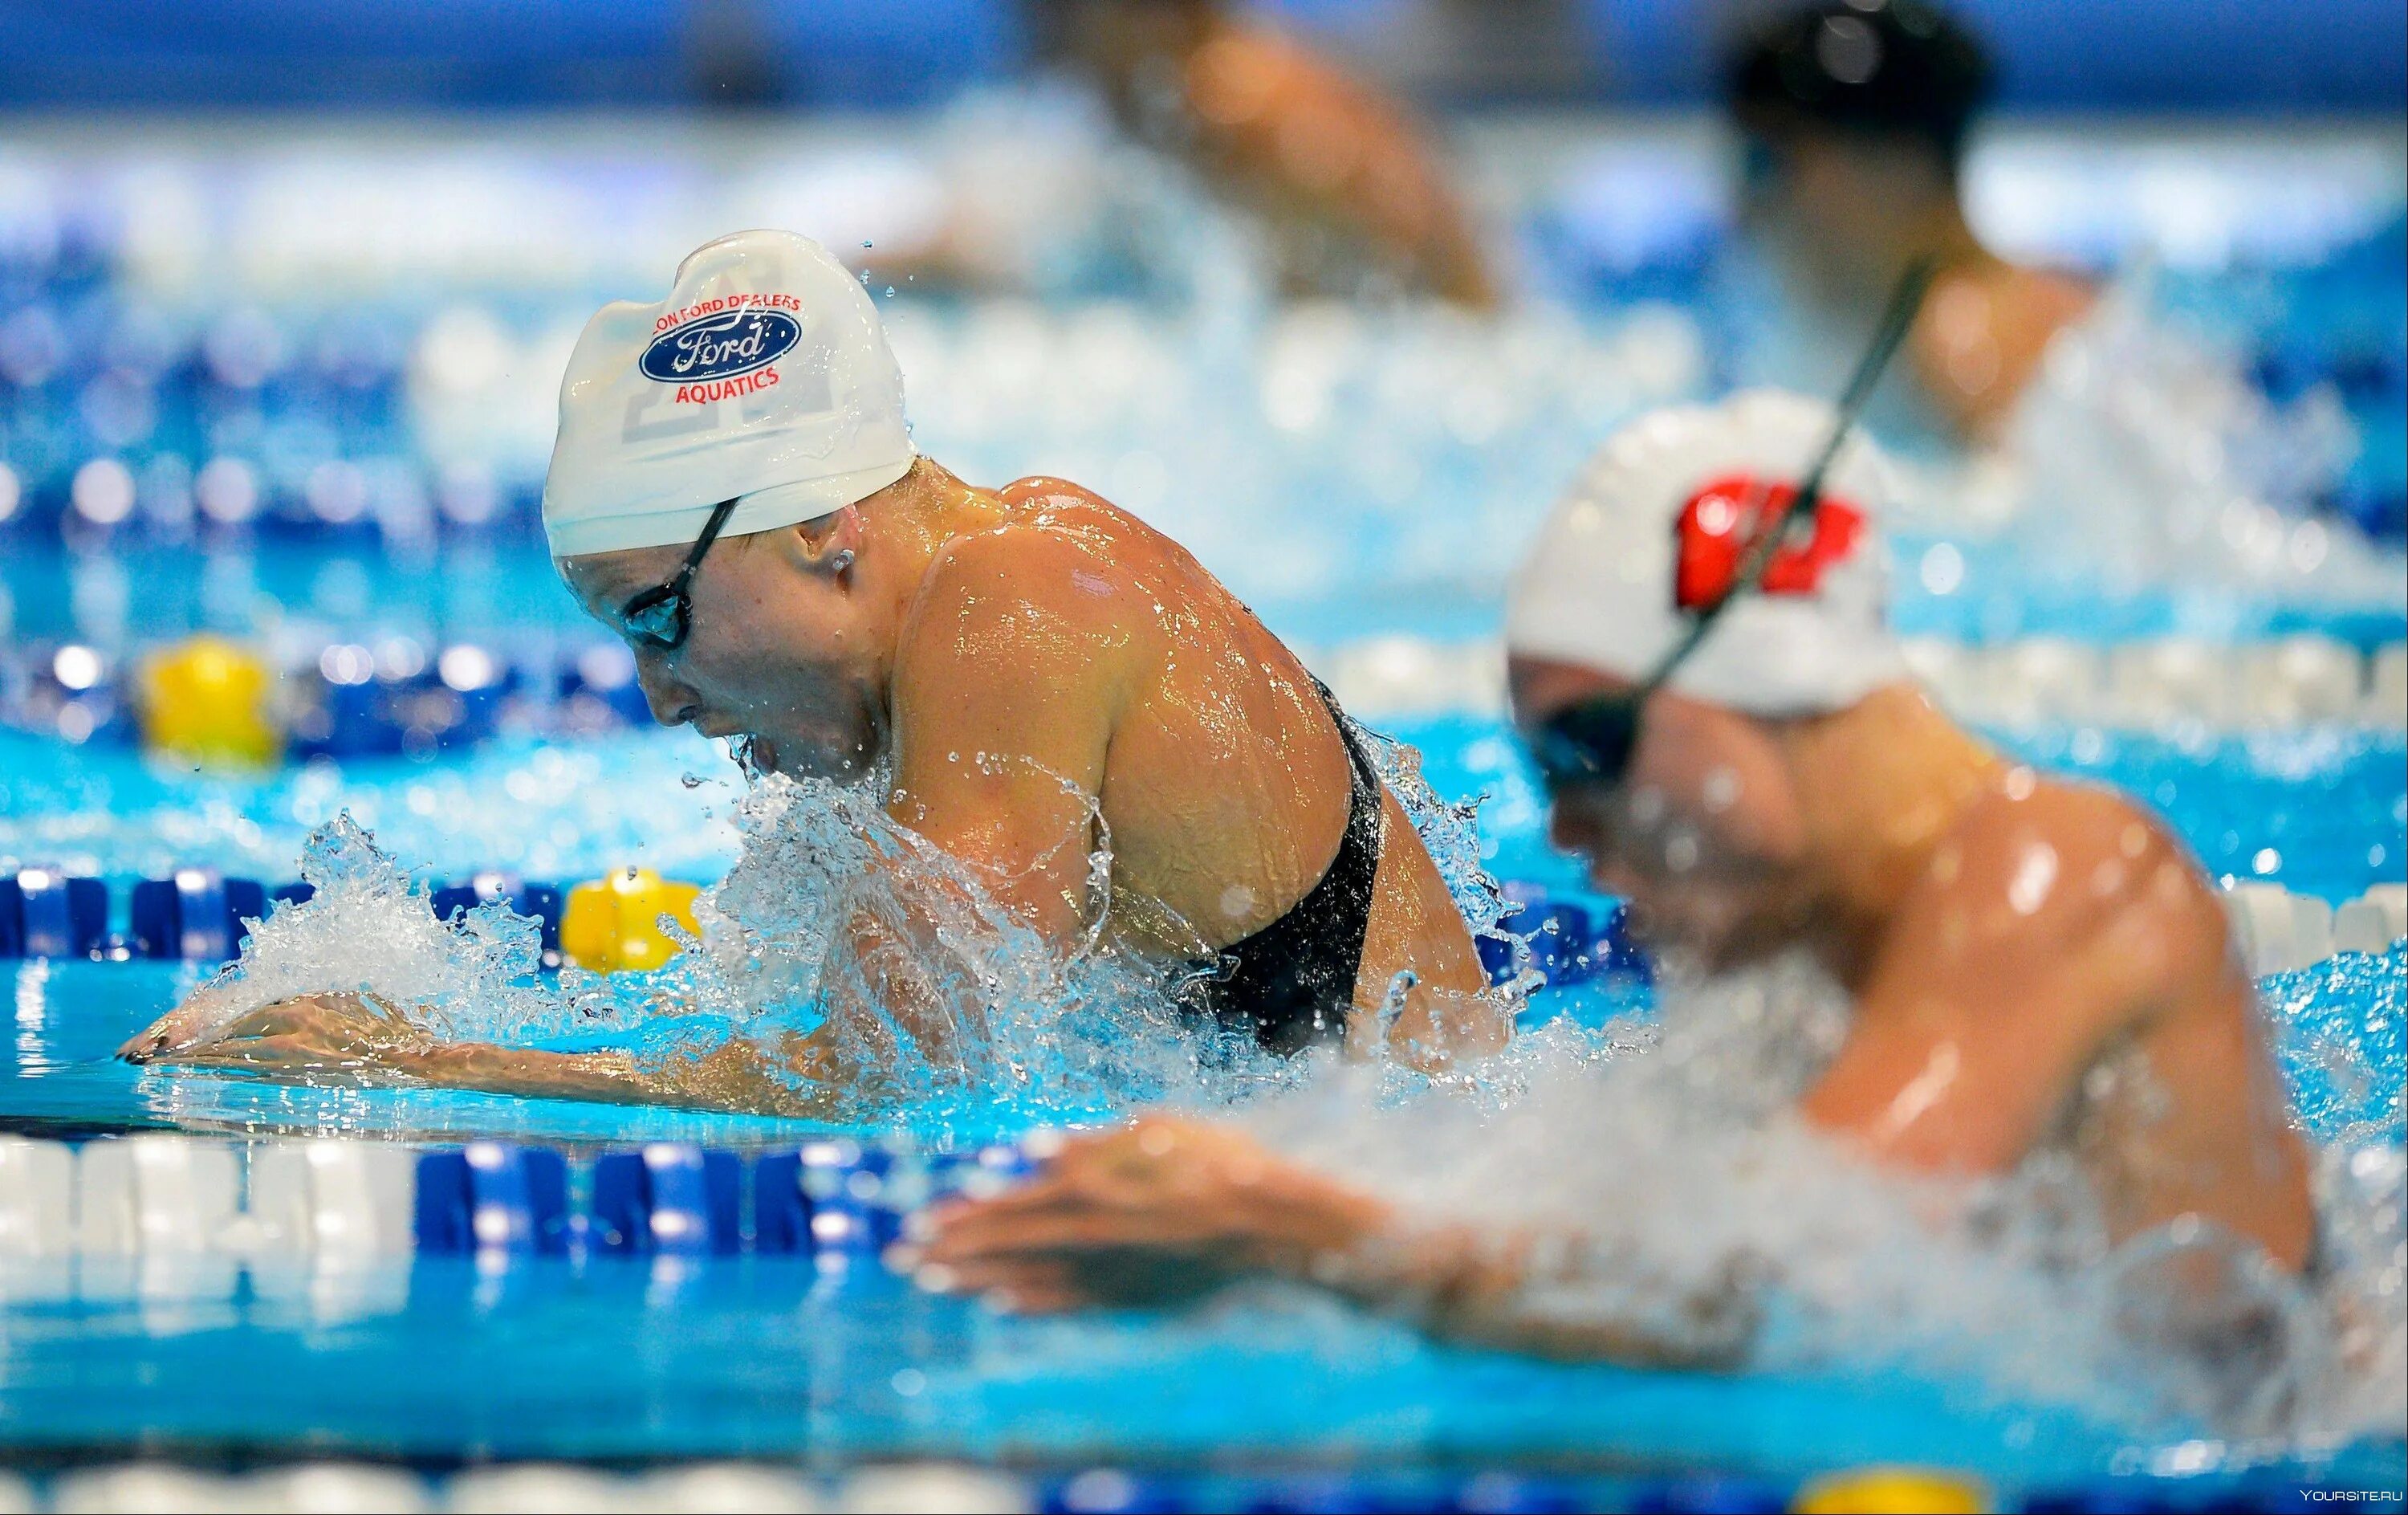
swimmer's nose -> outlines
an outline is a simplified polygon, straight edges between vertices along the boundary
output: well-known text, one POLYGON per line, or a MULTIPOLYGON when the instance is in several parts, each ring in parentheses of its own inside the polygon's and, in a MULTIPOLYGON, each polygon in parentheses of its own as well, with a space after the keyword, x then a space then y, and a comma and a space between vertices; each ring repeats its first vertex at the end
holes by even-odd
POLYGON ((650 659, 638 659, 638 681, 653 719, 661 725, 673 728, 687 725, 701 714, 699 700, 695 693, 670 675, 656 662, 650 659))

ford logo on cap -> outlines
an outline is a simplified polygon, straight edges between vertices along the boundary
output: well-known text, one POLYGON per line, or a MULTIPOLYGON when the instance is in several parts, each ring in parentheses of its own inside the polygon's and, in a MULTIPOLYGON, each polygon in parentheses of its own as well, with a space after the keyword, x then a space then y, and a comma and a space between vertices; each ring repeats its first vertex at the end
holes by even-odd
POLYGON ((764 368, 790 351, 801 339, 801 325, 794 318, 777 311, 740 310, 692 322, 663 333, 649 342, 639 362, 640 371, 652 380, 680 383, 733 377, 764 368))

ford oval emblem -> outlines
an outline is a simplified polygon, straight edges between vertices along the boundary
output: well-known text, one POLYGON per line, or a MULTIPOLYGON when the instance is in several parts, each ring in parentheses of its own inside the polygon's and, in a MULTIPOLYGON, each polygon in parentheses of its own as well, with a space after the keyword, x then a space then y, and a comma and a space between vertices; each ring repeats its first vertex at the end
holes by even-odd
POLYGON ((638 366, 648 378, 666 382, 686 382, 734 377, 764 368, 790 351, 801 339, 801 325, 792 317, 773 310, 739 310, 682 325, 659 335, 646 347, 638 366))

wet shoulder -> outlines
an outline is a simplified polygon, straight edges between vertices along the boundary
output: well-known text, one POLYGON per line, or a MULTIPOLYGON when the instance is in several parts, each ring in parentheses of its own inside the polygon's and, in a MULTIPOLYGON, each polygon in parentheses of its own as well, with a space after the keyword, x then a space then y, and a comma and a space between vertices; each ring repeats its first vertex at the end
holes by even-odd
POLYGON ((2012 972, 2023 963, 2045 972, 2093 950, 2115 956, 2122 974, 2148 980, 2174 974, 2200 953, 2221 947, 2223 919, 2211 890, 2184 847, 2159 819, 2118 790, 2047 778, 2021 767, 2007 771, 1997 788, 1971 806, 1939 849, 1917 890, 1919 912, 1936 915, 1958 945, 2012 972))
POLYGON ((1020 479, 996 493, 1010 514, 1006 531, 1045 533, 1058 538, 1070 547, 1114 565, 1130 581, 1173 591, 1216 581, 1179 543, 1095 491, 1073 482, 1050 475, 1020 479))
POLYGON ((932 565, 913 606, 913 619, 964 618, 1061 632, 1134 630, 1152 623, 1153 598, 1142 593, 1144 554, 1130 530, 1143 528, 1099 497, 1066 481, 1029 478, 997 492, 1007 510, 1001 521, 950 541, 932 565))

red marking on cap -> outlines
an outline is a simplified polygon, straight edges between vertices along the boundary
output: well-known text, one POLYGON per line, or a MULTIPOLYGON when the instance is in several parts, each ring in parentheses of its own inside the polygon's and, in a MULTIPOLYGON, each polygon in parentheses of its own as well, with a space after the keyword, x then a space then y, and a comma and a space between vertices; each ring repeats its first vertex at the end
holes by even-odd
MULTIPOLYGON (((1746 554, 1767 522, 1784 518, 1798 492, 1792 483, 1765 482, 1752 475, 1738 474, 1713 481, 1691 497, 1677 518, 1676 607, 1688 612, 1709 608, 1729 593, 1746 554)), ((1864 513, 1843 499, 1826 493, 1818 503, 1812 540, 1778 547, 1766 569, 1760 589, 1768 595, 1807 595, 1819 591, 1825 570, 1850 557, 1864 534, 1864 513)))

